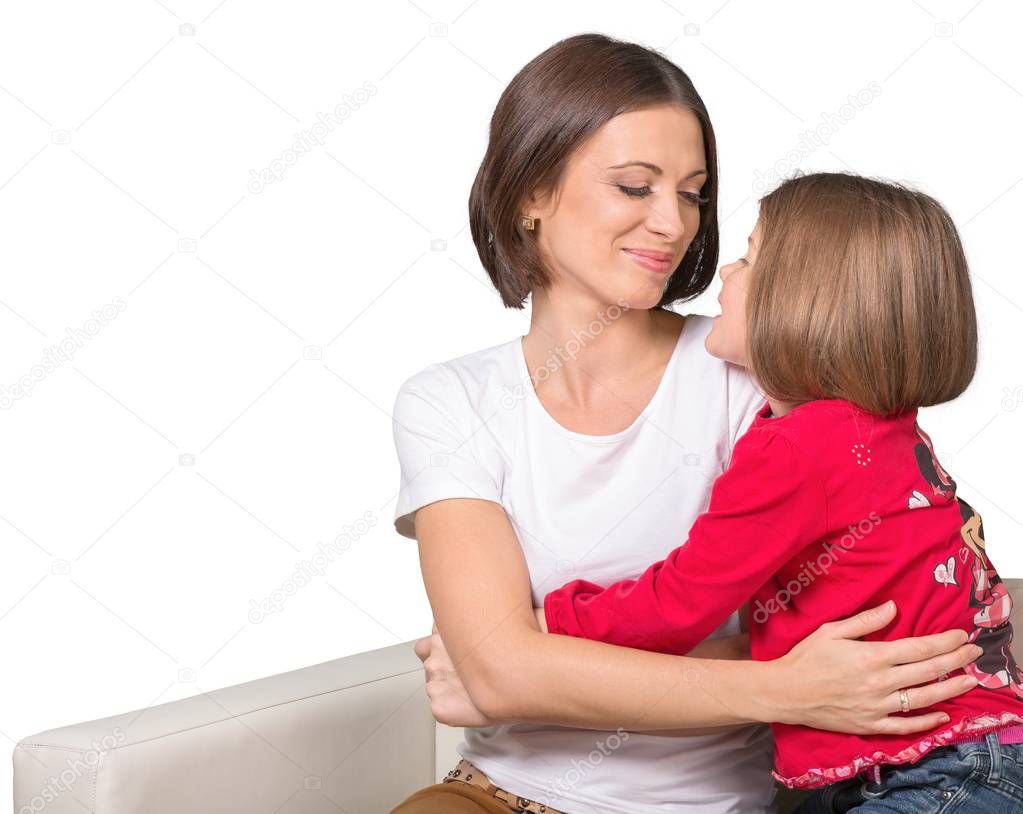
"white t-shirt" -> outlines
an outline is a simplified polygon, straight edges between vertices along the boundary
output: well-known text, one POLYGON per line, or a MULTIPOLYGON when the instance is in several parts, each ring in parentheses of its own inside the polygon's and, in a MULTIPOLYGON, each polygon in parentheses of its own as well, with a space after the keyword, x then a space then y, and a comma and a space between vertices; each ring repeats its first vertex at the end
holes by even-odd
MULTIPOLYGON (((746 430, 765 398, 745 370, 712 357, 703 346, 712 319, 689 314, 655 394, 631 426, 613 434, 596 436, 570 431, 552 418, 537 397, 519 338, 425 368, 402 383, 393 409, 395 441, 401 468, 401 487, 394 516, 397 532, 414 539, 414 510, 443 498, 465 497, 491 500, 504 507, 521 544, 531 579, 534 607, 540 607, 545 594, 575 577, 603 584, 637 576, 684 541, 693 522, 708 505, 712 482, 726 467, 735 441, 746 430)), ((485 772, 494 783, 518 795, 570 812, 657 814, 698 811, 702 814, 773 811, 772 740, 767 725, 752 725, 710 735, 669 737, 524 723, 465 729, 457 751, 485 772)), ((740 632, 737 613, 708 638, 740 632)))

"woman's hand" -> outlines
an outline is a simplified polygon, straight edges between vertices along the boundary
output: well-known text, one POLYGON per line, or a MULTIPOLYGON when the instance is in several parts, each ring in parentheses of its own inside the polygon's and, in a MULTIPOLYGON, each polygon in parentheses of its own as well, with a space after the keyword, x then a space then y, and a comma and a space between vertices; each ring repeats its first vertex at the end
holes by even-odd
POLYGON ((426 690, 434 718, 439 722, 450 726, 473 727, 493 726, 497 723, 483 715, 472 701, 462 683, 439 634, 435 623, 431 635, 417 640, 413 650, 423 663, 426 675, 426 690))
POLYGON ((910 710, 918 710, 961 694, 976 685, 976 679, 963 675, 940 679, 976 659, 982 651, 977 645, 967 644, 967 632, 957 629, 933 635, 881 642, 855 641, 862 636, 885 628, 895 615, 895 604, 890 602, 852 617, 823 625, 784 656, 771 663, 777 671, 768 694, 772 704, 764 719, 854 734, 904 734, 933 729, 949 719, 940 711, 906 717, 890 714, 900 711, 900 689, 907 689, 910 710))

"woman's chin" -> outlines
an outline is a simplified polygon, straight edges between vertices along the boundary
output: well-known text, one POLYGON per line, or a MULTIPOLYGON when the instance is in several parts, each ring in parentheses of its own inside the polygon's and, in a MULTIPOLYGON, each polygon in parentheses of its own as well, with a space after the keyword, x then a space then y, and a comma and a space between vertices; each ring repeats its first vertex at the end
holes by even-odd
POLYGON ((664 291, 663 287, 641 282, 622 293, 612 301, 623 301, 628 303, 630 308, 648 310, 656 307, 661 300, 664 291))

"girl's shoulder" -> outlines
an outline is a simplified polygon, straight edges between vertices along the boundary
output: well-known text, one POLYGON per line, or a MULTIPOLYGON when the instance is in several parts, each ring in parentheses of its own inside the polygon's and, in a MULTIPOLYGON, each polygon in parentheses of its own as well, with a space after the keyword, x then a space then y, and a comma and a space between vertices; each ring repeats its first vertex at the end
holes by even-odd
POLYGON ((915 411, 898 416, 879 416, 846 399, 832 398, 812 400, 798 404, 782 416, 773 416, 768 408, 760 410, 755 426, 768 428, 794 436, 808 436, 808 440, 817 440, 821 442, 838 433, 850 430, 856 434, 881 432, 915 422, 915 411))
POLYGON ((905 432, 898 427, 900 422, 875 415, 844 399, 820 399, 801 403, 782 416, 772 416, 770 405, 765 402, 758 411, 750 427, 750 433, 762 437, 782 437, 798 456, 813 464, 821 472, 827 472, 837 462, 850 460, 862 469, 872 461, 872 451, 880 446, 887 448, 905 432))
POLYGON ((883 514, 900 513, 914 506, 914 495, 926 486, 921 484, 918 463, 924 447, 916 420, 917 410, 889 416, 877 415, 845 399, 821 399, 800 404, 783 416, 771 418, 769 407, 759 414, 752 429, 760 435, 782 436, 798 457, 816 469, 838 515, 847 510, 854 515, 865 516, 864 500, 871 504, 866 508, 883 514))

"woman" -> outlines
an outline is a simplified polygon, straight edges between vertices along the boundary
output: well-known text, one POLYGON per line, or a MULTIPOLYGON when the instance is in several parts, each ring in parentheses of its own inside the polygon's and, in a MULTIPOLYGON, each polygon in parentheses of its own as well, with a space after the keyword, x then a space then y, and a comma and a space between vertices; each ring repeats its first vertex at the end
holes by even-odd
POLYGON ((427 661, 431 701, 439 721, 468 727, 458 750, 464 759, 443 782, 418 791, 393 810, 401 814, 436 812, 748 812, 772 810, 771 740, 765 722, 799 723, 846 732, 911 732, 936 726, 940 715, 889 716, 900 707, 899 691, 907 687, 912 710, 964 692, 962 679, 934 680, 977 657, 963 630, 887 643, 851 641, 888 625, 895 609, 883 608, 823 626, 784 657, 772 662, 750 662, 736 614, 687 658, 541 634, 533 611, 548 591, 576 576, 604 584, 635 574, 676 547, 707 502, 711 483, 727 465, 731 449, 764 400, 744 371, 710 356, 703 344, 712 320, 665 309, 704 291, 716 273, 718 176, 714 135, 705 106, 684 72, 652 50, 589 33, 559 42, 527 64, 504 91, 493 116, 488 150, 471 191, 470 222, 476 249, 506 307, 520 307, 533 296, 528 335, 423 369, 401 385, 394 407, 394 432, 403 477, 394 520, 399 533, 418 540, 424 582, 443 641, 433 636, 427 661))

